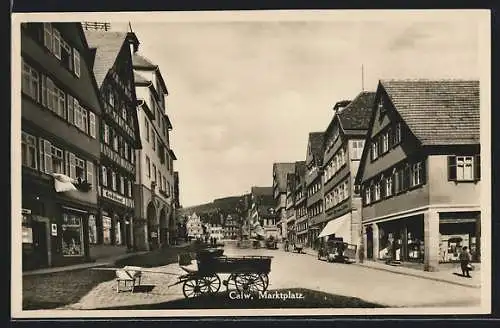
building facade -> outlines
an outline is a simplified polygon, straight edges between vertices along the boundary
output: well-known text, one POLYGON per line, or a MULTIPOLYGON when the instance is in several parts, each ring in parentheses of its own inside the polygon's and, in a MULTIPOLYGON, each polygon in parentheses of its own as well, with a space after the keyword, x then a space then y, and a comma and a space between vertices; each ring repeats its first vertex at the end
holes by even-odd
POLYGON ((305 177, 306 189, 307 219, 308 217, 305 245, 316 249, 318 245, 317 238, 320 232, 320 225, 324 220, 323 184, 322 181, 322 167, 324 151, 323 150, 324 132, 313 132, 309 134, 308 147, 306 157, 306 172, 305 177))
POLYGON ((375 101, 375 105, 357 178, 363 197, 362 217, 364 250, 368 259, 402 263, 409 262, 420 263, 425 271, 435 271, 439 269, 439 263, 456 261, 462 246, 469 246, 474 261, 480 261, 481 216, 480 199, 481 169, 479 127, 479 81, 445 80, 433 81, 423 80, 379 81, 375 101))
POLYGON ((166 98, 168 91, 164 80, 158 66, 154 64, 142 55, 137 52, 132 55, 134 74, 135 90, 138 102, 137 111, 142 149, 136 151, 136 171, 138 172, 133 192, 135 201, 135 213, 134 238, 135 248, 142 250, 148 250, 166 245, 170 245, 175 234, 175 211, 176 203, 174 185, 175 187, 173 161, 177 159, 171 147, 169 135, 173 127, 167 113, 166 98))
POLYGON ((287 229, 286 197, 287 198, 286 192, 287 184, 287 173, 293 173, 295 169, 295 163, 273 163, 273 195, 275 207, 274 210, 277 216, 278 239, 286 238, 287 234, 286 227, 287 229))
POLYGON ((276 213, 274 208, 275 204, 273 194, 273 187, 254 187, 251 188, 250 199, 250 227, 257 227, 259 231, 254 229, 254 233, 259 233, 262 237, 267 238, 271 236, 277 238, 279 234, 277 226, 277 221, 279 218, 276 213))
POLYGON ((90 253, 93 258, 107 257, 132 250, 133 246, 134 202, 132 191, 132 187, 136 180, 135 156, 136 150, 140 148, 140 140, 136 106, 137 102, 135 93, 132 62, 132 54, 138 50, 139 42, 134 33, 113 32, 87 29, 85 34, 93 55, 93 70, 104 107, 99 133, 100 139, 101 162, 99 169, 99 215, 89 221, 89 231, 90 253))
POLYGON ((74 264, 90 260, 89 245, 89 222, 98 216, 98 195, 97 170, 100 160, 99 134, 102 105, 97 85, 88 60, 91 54, 81 24, 77 23, 22 23, 21 28, 21 94, 22 138, 21 144, 22 162, 22 197, 23 269, 27 269, 74 264))
POLYGON ((295 212, 295 183, 296 181, 295 176, 295 172, 287 174, 286 202, 286 213, 287 219, 286 223, 287 227, 286 229, 287 233, 286 238, 289 242, 290 241, 294 240, 295 228, 295 221, 296 217, 295 212))
POLYGON ((192 213, 188 218, 186 222, 186 227, 188 238, 194 239, 198 239, 202 238, 204 232, 203 229, 203 225, 200 217, 195 213, 192 213))
POLYGON ((325 132, 324 146, 323 185, 325 214, 323 220, 318 222, 320 229, 320 244, 332 238, 357 246, 358 251, 360 250, 361 224, 361 197, 359 191, 355 186, 355 180, 363 150, 366 136, 371 117, 375 92, 361 92, 354 100, 338 102, 334 107, 334 115, 325 132))

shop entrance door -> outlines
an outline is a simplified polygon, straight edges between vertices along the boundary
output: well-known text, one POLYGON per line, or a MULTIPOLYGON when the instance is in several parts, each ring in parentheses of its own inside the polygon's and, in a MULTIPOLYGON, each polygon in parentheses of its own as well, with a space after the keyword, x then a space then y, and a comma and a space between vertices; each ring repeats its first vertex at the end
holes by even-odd
POLYGON ((373 259, 373 230, 371 227, 367 227, 366 229, 367 239, 367 246, 366 244, 367 253, 366 255, 368 259, 373 259))
POLYGON ((49 266, 48 265, 47 228, 44 222, 32 221, 33 241, 33 258, 35 267, 41 268, 49 266))

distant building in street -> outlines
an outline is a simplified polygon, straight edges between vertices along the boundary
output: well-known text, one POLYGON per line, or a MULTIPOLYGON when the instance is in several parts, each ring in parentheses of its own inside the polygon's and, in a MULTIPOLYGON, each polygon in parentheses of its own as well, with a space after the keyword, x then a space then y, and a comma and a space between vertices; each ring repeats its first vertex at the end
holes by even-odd
POLYGON ((287 230, 286 232, 287 225, 286 202, 287 174, 295 172, 295 163, 273 163, 273 195, 275 208, 275 212, 277 216, 278 239, 280 239, 287 236, 287 230))
POLYGON ((307 220, 301 223, 302 226, 300 232, 305 238, 301 241, 308 246, 316 248, 316 241, 319 231, 318 223, 323 221, 324 215, 323 190, 322 179, 323 148, 324 138, 324 132, 311 132, 309 135, 308 145, 306 157, 306 172, 305 176, 306 188, 307 220))
POLYGON ((136 211, 136 225, 134 229, 135 234, 134 241, 137 249, 149 249, 156 248, 162 245, 170 245, 175 235, 175 212, 176 208, 174 172, 173 161, 177 159, 171 147, 169 134, 172 129, 172 125, 167 113, 166 98, 168 92, 165 82, 158 66, 136 51, 132 58, 134 71, 135 89, 138 102, 137 106, 142 148, 136 152, 136 168, 138 173, 134 190, 134 197, 137 201, 135 205, 136 211))
POLYGON ((439 271, 439 263, 457 261, 460 249, 464 246, 469 247, 474 261, 480 261, 481 216, 480 197, 480 186, 481 182, 479 81, 453 80, 381 80, 378 85, 375 100, 375 105, 368 130, 368 134, 356 181, 360 185, 363 198, 362 218, 364 251, 369 260, 381 259, 398 263, 420 263, 425 271, 439 271))
POLYGON ((305 167, 305 161, 296 161, 295 164, 295 168, 294 172, 287 175, 287 183, 286 202, 287 224, 287 239, 292 242, 296 242, 296 224, 297 212, 295 207, 296 199, 296 190, 300 182, 299 175, 304 175, 305 167))
POLYGON ((294 230, 291 236, 293 242, 305 244, 308 228, 307 198, 306 175, 307 170, 305 160, 297 164, 295 168, 295 175, 294 173, 295 181, 294 185, 295 189, 295 201, 294 199, 295 217, 294 230))
POLYGON ((99 169, 99 203, 100 211, 97 217, 89 219, 89 233, 90 251, 93 258, 107 257, 133 249, 134 202, 132 190, 136 179, 135 156, 136 149, 140 148, 140 140, 136 106, 137 102, 134 85, 132 62, 132 54, 138 50, 139 41, 133 32, 111 32, 103 30, 85 30, 85 34, 93 55, 93 69, 104 107, 99 135, 101 146, 101 161, 99 169))
MULTIPOLYGON (((255 228, 256 226, 260 227, 263 233, 262 237, 268 238, 272 236, 277 238, 279 234, 277 226, 277 222, 278 218, 276 214, 274 206, 275 206, 272 187, 257 187, 255 186, 251 188, 250 205, 250 227, 255 228)), ((258 232, 252 229, 254 233, 258 232)))
POLYGON ((194 213, 189 216, 187 220, 186 225, 187 234, 189 238, 201 238, 203 234, 203 225, 199 216, 195 213, 194 213))
POLYGON ((351 101, 340 101, 334 107, 334 115, 325 132, 324 144, 323 171, 324 217, 316 222, 320 232, 320 241, 324 242, 330 238, 334 238, 350 244, 356 245, 359 251, 360 246, 361 220, 361 198, 359 192, 354 186, 355 179, 358 169, 373 108, 375 92, 361 92, 351 101))
POLYGON ((220 240, 224 239, 224 230, 222 226, 217 224, 213 224, 209 226, 209 230, 210 238, 214 238, 218 241, 222 241, 220 240))
POLYGON ((22 198, 22 230, 23 270, 35 269, 44 267, 69 265, 90 260, 88 225, 99 216, 97 167, 100 161, 99 135, 102 104, 90 62, 91 52, 80 23, 21 23, 21 107, 13 110, 21 110, 22 198))
POLYGON ((240 225, 236 219, 235 219, 230 215, 229 215, 224 219, 223 224, 223 231, 224 239, 238 239, 240 235, 240 225))

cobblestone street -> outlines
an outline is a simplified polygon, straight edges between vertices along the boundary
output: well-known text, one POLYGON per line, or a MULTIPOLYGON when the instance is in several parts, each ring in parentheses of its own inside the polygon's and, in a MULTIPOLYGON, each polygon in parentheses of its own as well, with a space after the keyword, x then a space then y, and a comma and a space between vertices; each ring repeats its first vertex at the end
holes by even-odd
MULTIPOLYGON (((296 288, 301 288, 340 296, 360 299, 363 301, 387 307, 416 307, 449 306, 458 307, 479 305, 480 293, 480 288, 464 287, 442 282, 392 273, 354 265, 333 264, 319 261, 314 257, 306 254, 286 253, 281 250, 253 249, 239 249, 232 247, 226 247, 225 254, 230 256, 245 255, 273 255, 272 270, 269 276, 270 282, 268 290, 284 290, 296 288)), ((182 293, 182 284, 170 287, 168 285, 176 282, 177 278, 175 274, 184 273, 175 263, 146 269, 153 271, 168 272, 175 275, 148 272, 144 272, 140 287, 133 293, 125 291, 121 292, 116 292, 116 280, 110 280, 99 283, 80 299, 63 306, 58 309, 94 309, 117 308, 151 305, 163 303, 167 309, 168 302, 185 299, 182 293)), ((96 274, 99 270, 87 269, 96 274)), ((221 285, 221 291, 225 291, 225 287, 221 285)))

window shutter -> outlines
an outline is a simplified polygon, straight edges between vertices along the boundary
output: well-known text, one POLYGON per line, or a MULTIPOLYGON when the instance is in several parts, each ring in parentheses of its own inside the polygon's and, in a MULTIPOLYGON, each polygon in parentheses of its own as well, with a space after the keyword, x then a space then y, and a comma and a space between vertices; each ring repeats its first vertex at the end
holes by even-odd
POLYGON ((52 27, 50 23, 43 23, 44 29, 44 43, 45 47, 52 51, 52 27))
POLYGON ((393 173, 391 177, 392 181, 391 188, 391 195, 395 195, 396 191, 396 185, 397 177, 395 173, 393 173))
POLYGON ((475 155, 474 160, 474 178, 476 181, 481 179, 481 166, 480 155, 475 155))
POLYGON ((75 75, 78 77, 80 77, 80 55, 77 49, 73 49, 73 53, 74 69, 75 75))
POLYGON ((427 173, 426 168, 426 160, 422 160, 420 163, 420 170, 419 174, 421 182, 421 184, 426 184, 427 173))
POLYGON ((94 172, 94 166, 93 162, 89 161, 87 161, 86 170, 87 168, 87 174, 86 178, 88 183, 94 185, 94 180, 93 176, 94 172))
POLYGON ((70 170, 69 171, 70 175, 69 175, 72 179, 76 179, 76 158, 75 154, 71 153, 69 153, 69 166, 70 170))
POLYGON ((447 160, 448 172, 448 181, 455 181, 456 179, 456 156, 448 156, 447 160))
POLYGON ((44 172, 45 168, 44 163, 44 139, 40 138, 39 141, 39 160, 40 166, 39 168, 41 172, 44 172))
POLYGON ((57 29, 53 29, 53 49, 52 49, 55 56, 59 59, 61 59, 61 37, 60 33, 57 29))
POLYGON ((41 76, 41 81, 42 95, 41 99, 42 103, 42 105, 47 106, 47 91, 46 80, 46 76, 42 75, 41 76))
POLYGON ((51 143, 49 141, 45 140, 44 141, 44 159, 45 173, 47 173, 49 174, 53 172, 52 165, 52 164, 51 143))
POLYGON ((409 188, 411 180, 411 169, 409 165, 406 165, 403 172, 403 186, 402 190, 405 191, 409 188))
POLYGON ((67 98, 67 120, 72 124, 74 124, 74 119, 75 115, 74 108, 74 98, 70 95, 68 93, 67 98))
POLYGON ((93 112, 89 112, 89 133, 92 138, 96 138, 96 118, 94 113, 93 112))
POLYGON ((391 149, 394 143, 394 135, 391 128, 388 128, 387 132, 385 133, 387 133, 388 143, 388 148, 391 149))

